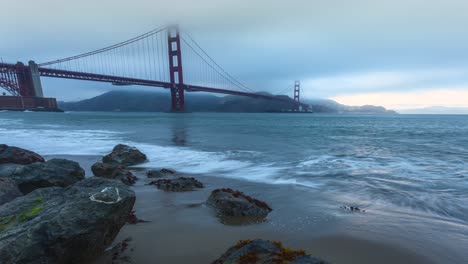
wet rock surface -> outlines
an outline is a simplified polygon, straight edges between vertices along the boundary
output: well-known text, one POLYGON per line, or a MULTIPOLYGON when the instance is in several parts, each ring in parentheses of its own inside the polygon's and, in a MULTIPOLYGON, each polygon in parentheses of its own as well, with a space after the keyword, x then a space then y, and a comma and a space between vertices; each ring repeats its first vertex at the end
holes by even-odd
POLYGON ((138 179, 137 177, 132 174, 129 170, 122 166, 118 165, 105 163, 101 162, 96 162, 98 163, 93 164, 91 168, 91 169, 93 173, 96 177, 101 177, 111 179, 119 180, 123 182, 124 184, 129 185, 133 185, 138 179))
POLYGON ((136 215, 135 211, 131 211, 128 217, 127 222, 128 224, 132 224, 143 223, 148 222, 148 221, 141 219, 139 219, 136 215))
POLYGON ((0 178, 0 205, 2 205, 13 200, 18 197, 22 196, 23 195, 20 191, 17 186, 12 180, 5 178, 0 178))
POLYGON ((356 206, 342 206, 341 208, 345 210, 351 211, 354 212, 365 212, 367 211, 356 206))
POLYGON ((7 164, 0 166, 0 178, 7 178, 12 180, 23 194, 27 194, 39 188, 51 187, 54 186, 65 187, 84 179, 85 173, 78 163, 70 160, 62 159, 51 159, 44 163, 38 162, 28 165, 7 164))
POLYGON ((119 144, 113 148, 112 152, 103 157, 102 161, 105 163, 117 165, 127 166, 131 166, 139 164, 147 161, 147 156, 136 148, 127 145, 119 144))
POLYGON ((166 169, 161 169, 159 170, 150 170, 146 172, 147 177, 150 178, 161 178, 169 176, 174 176, 176 172, 174 170, 166 169))
POLYGON ((38 154, 34 152, 20 148, 3 144, 0 144, 0 164, 9 164, 7 163, 26 165, 37 162, 45 162, 44 158, 38 154))
POLYGON ((264 202, 251 197, 239 191, 234 190, 227 188, 223 189, 217 189, 212 192, 207 201, 207 205, 208 205, 214 208, 219 216, 223 218, 230 218, 234 217, 242 219, 243 218, 250 218, 247 220, 259 220, 265 218, 272 210, 269 205, 264 202))
POLYGON ((258 239, 256 240, 244 240, 240 241, 234 246, 228 249, 219 259, 215 260, 212 264, 244 263, 255 264, 279 263, 302 264, 325 264, 329 263, 320 259, 309 256, 302 250, 295 250, 283 247, 282 242, 271 241, 258 239))
POLYGON ((191 191, 195 190, 199 188, 204 188, 203 184, 194 178, 192 176, 191 178, 185 177, 179 177, 181 178, 169 179, 161 179, 150 182, 149 185, 154 185, 159 189, 166 191, 176 192, 191 191))
POLYGON ((128 187, 120 182, 102 178, 92 177, 65 188, 59 187, 53 187, 38 189, 26 195, 0 206, 0 258, 3 263, 90 263, 109 246, 127 220, 135 201, 135 193, 128 187))
POLYGON ((113 246, 107 249, 106 250, 104 255, 106 259, 102 259, 102 262, 105 263, 117 264, 126 263, 133 263, 129 253, 135 249, 131 247, 132 239, 131 237, 127 237, 113 246))

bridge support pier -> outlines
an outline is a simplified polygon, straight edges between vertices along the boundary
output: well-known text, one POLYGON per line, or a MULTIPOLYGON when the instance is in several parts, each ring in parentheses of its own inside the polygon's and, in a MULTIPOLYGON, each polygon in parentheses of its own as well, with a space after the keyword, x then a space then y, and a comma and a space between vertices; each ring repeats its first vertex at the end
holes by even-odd
POLYGON ((181 53, 180 36, 178 26, 173 26, 168 29, 168 44, 170 81, 171 85, 171 112, 185 112, 184 84, 183 79, 182 58, 181 53))
POLYGON ((21 61, 16 64, 16 74, 19 91, 20 96, 24 96, 43 97, 43 93, 42 88, 38 66, 34 61, 29 61, 29 67, 24 65, 21 61))
POLYGON ((33 61, 29 61, 29 68, 30 72, 31 80, 32 87, 34 91, 36 97, 44 97, 43 94, 42 86, 40 78, 39 68, 37 64, 33 61))
POLYGON ((20 62, 13 64, 0 63, 0 87, 8 91, 11 95, 4 94, 0 96, 0 110, 8 110, 21 111, 25 110, 40 111, 60 111, 57 107, 56 98, 44 98, 40 78, 39 66, 31 60, 27 66, 20 62))

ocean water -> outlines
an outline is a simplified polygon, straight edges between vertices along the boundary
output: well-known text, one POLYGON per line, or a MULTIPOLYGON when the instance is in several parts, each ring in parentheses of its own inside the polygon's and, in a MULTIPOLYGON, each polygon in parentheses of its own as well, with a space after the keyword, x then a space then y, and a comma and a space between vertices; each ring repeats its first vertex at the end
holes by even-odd
POLYGON ((442 222, 451 228, 441 228, 446 240, 462 248, 468 245, 468 116, 432 115, 348 115, 282 114, 197 113, 179 114, 157 113, 112 113, 70 112, 66 113, 0 112, 0 142, 33 150, 44 155, 102 155, 109 152, 115 144, 122 143, 136 146, 148 155, 150 161, 142 167, 165 167, 188 173, 203 174, 273 184, 300 186, 313 192, 321 192, 332 204, 353 205, 370 210, 397 213, 401 218, 395 224, 408 216, 420 218, 424 230, 430 231, 435 224, 442 222))

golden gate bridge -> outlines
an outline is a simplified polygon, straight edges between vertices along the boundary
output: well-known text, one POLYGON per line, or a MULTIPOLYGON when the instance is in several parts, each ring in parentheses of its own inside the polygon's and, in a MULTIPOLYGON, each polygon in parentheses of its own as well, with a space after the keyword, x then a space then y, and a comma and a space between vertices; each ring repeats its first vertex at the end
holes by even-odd
POLYGON ((185 92, 203 92, 233 95, 286 102, 290 104, 293 111, 309 111, 309 105, 300 102, 300 83, 296 81, 294 87, 294 98, 278 95, 272 95, 256 92, 243 84, 226 71, 208 55, 187 32, 181 32, 176 24, 153 30, 128 40, 107 47, 74 56, 41 63, 30 61, 27 66, 21 62, 15 64, 9 63, 0 63, 0 87, 9 92, 12 96, 0 96, 0 107, 5 108, 33 108, 37 107, 53 109, 57 107, 55 98, 45 98, 42 91, 41 77, 81 80, 111 83, 120 86, 135 85, 157 87, 169 89, 171 94, 171 112, 185 112, 185 92))

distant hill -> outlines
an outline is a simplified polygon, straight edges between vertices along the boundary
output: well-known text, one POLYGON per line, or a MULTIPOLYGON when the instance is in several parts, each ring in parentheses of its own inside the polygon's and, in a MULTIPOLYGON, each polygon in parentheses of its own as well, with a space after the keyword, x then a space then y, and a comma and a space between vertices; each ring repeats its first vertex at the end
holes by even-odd
MULTIPOLYGON (((170 93, 138 91, 111 91, 92 98, 74 102, 58 102, 59 108, 68 111, 113 111, 136 112, 162 112, 170 110, 170 93)), ((212 95, 194 94, 188 94, 186 97, 186 108, 192 111, 215 111, 220 98, 212 95)))
POLYGON ((310 104, 313 112, 330 113, 353 114, 396 114, 398 113, 392 110, 388 110, 381 106, 366 105, 362 106, 350 106, 344 105, 332 100, 328 99, 309 99, 302 102, 310 104))
MULTIPOLYGON (((89 99, 75 102, 59 102, 59 108, 68 111, 113 111, 136 112, 162 112, 170 110, 170 93, 139 91, 112 91, 89 99)), ((284 102, 237 96, 226 96, 222 97, 206 94, 186 93, 186 110, 194 112, 270 112, 287 111, 292 108, 292 104, 284 102)), ((332 100, 322 99, 306 100, 303 102, 310 104, 313 112, 326 113, 376 113, 380 114, 395 113, 378 106, 371 106, 353 107, 342 105, 332 100)))

